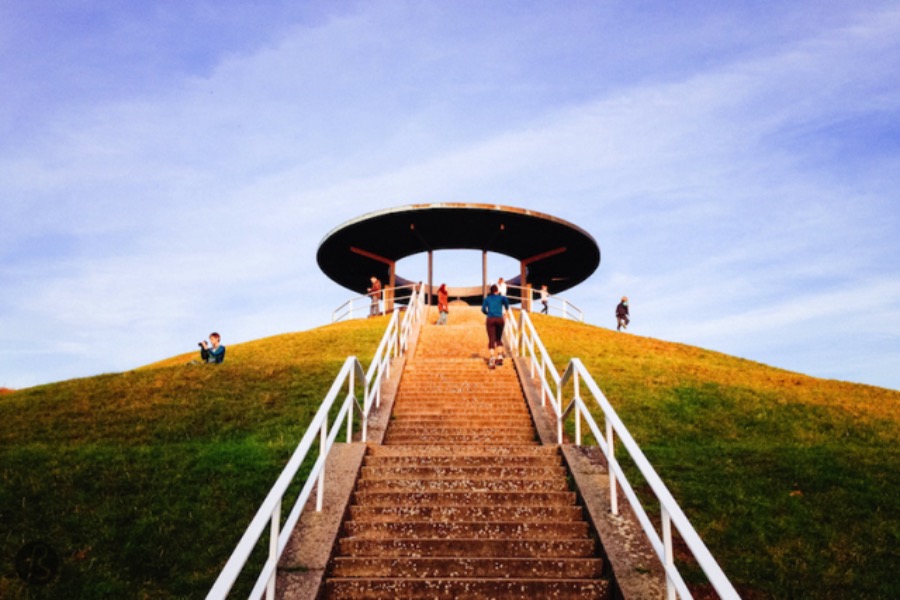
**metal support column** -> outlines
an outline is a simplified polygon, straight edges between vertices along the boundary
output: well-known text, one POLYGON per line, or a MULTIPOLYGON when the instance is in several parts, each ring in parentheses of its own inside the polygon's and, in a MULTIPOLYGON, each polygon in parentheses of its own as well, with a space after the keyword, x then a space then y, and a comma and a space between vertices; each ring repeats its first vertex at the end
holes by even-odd
POLYGON ((482 250, 482 292, 483 298, 488 295, 487 262, 487 250, 482 250))
POLYGON ((429 250, 427 254, 428 255, 427 272, 427 306, 431 306, 431 302, 433 287, 433 251, 429 250))

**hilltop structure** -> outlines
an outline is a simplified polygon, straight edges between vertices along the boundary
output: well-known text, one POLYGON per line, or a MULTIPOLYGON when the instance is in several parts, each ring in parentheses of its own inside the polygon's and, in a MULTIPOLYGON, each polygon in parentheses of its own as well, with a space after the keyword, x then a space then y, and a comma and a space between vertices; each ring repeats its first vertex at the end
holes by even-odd
MULTIPOLYGON (((428 253, 427 291, 433 296, 433 253, 438 250, 480 250, 482 254, 482 280, 480 285, 450 288, 450 296, 479 305, 487 290, 488 252, 509 256, 520 263, 519 273, 505 279, 511 287, 522 287, 521 298, 531 298, 530 289, 546 284, 549 292, 555 294, 571 288, 586 280, 600 264, 600 248, 592 236, 574 224, 552 216, 529 210, 507 206, 466 203, 436 203, 404 206, 369 213, 345 223, 328 233, 320 244, 317 254, 317 262, 324 273, 335 282, 351 290, 364 294, 370 277, 374 275, 386 283, 388 290, 416 283, 395 273, 398 260, 420 253, 428 253)), ((386 296, 386 303, 390 306, 391 298, 386 296)))

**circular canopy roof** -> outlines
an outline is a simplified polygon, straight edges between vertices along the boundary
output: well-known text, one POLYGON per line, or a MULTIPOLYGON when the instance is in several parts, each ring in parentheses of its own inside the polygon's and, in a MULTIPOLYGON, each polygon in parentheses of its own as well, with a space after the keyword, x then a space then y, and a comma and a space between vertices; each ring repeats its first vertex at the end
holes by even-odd
MULTIPOLYGON (((524 209, 498 205, 459 203, 437 203, 404 206, 370 213, 347 222, 328 233, 319 245, 317 261, 323 272, 338 284, 361 294, 365 294, 371 275, 387 282, 390 272, 390 265, 408 256, 430 251, 458 249, 468 249, 499 253, 520 261, 527 269, 527 282, 536 287, 547 285, 550 293, 557 293, 581 283, 595 271, 600 261, 600 250, 592 236, 577 226, 552 216, 524 209)), ((397 286, 412 283, 396 274, 397 286)), ((520 276, 509 278, 510 285, 521 284, 520 276)), ((477 285, 479 302, 481 286, 477 285)))

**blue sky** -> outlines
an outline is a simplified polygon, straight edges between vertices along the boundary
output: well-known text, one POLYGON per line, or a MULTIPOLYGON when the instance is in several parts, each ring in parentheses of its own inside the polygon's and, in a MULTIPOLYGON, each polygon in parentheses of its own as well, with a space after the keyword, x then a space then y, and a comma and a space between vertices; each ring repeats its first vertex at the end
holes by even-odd
MULTIPOLYGON (((595 236, 603 262, 590 280, 565 294, 598 326, 615 327, 613 308, 623 293, 632 299, 632 333, 695 345, 807 374, 900 389, 900 8, 895 1, 699 2, 483 2, 479 1, 153 2, 7 0, 0 5, 0 316, 0 387, 18 387, 129 369, 193 349, 212 330, 221 331, 225 345, 323 325, 350 294, 326 278, 315 264, 316 247, 329 230, 364 213, 416 202, 481 202, 535 209, 575 223, 595 236)), ((462 254, 435 258, 451 284, 467 268, 478 283, 480 259, 462 254)), ((406 260, 403 275, 417 278, 415 258, 406 260)))

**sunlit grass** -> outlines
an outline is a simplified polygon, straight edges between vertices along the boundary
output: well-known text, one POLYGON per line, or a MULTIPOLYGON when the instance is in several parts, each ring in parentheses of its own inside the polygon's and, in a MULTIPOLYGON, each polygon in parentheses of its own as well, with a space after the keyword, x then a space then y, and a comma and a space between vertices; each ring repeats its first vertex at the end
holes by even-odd
POLYGON ((896 569, 900 561, 900 444, 900 392, 875 387, 813 378, 715 352, 537 315, 533 319, 558 368, 577 355, 589 370, 729 576, 745 598, 898 598, 900 593, 896 569))
POLYGON ((0 570, 0 598, 202 598, 308 426, 347 355, 357 355, 367 366, 388 322, 384 318, 340 324, 228 347, 226 362, 221 365, 188 364, 198 356, 193 352, 129 372, 72 380, 18 391, 0 397, 0 549, 3 565, 12 565, 17 551, 29 541, 41 540, 50 545, 62 558, 62 571, 50 584, 25 586, 10 569, 0 570))

